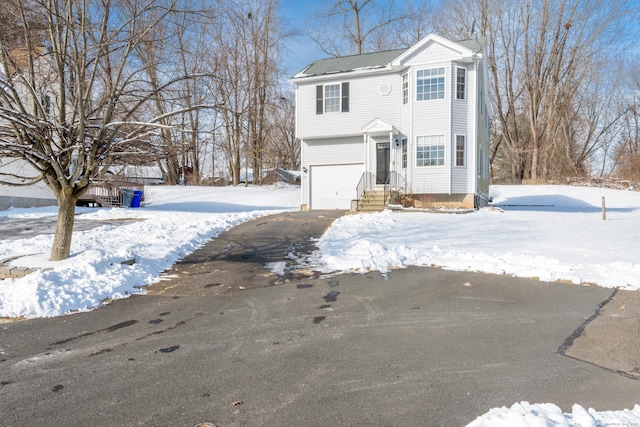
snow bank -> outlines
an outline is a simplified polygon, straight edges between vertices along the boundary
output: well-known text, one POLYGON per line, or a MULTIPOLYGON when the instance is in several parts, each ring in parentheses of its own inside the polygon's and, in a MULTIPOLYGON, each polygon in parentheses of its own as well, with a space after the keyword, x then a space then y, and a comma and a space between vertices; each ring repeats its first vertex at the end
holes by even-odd
POLYGON ((640 405, 635 405, 632 410, 598 412, 592 409, 586 410, 581 406, 576 404, 573 405, 571 414, 566 414, 557 406, 551 403, 539 404, 530 404, 526 401, 512 405, 509 409, 505 407, 492 409, 466 426, 469 427, 601 427, 640 427, 640 405))

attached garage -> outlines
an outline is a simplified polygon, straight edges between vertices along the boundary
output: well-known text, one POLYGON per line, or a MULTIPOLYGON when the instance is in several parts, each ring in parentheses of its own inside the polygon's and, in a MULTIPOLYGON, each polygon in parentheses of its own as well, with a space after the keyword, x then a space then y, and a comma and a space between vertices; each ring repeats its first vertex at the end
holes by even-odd
POLYGON ((310 209, 342 209, 349 210, 351 207, 351 201, 357 199, 357 193, 356 188, 361 177, 364 171, 364 163, 356 164, 313 165, 309 167, 310 179, 310 209))

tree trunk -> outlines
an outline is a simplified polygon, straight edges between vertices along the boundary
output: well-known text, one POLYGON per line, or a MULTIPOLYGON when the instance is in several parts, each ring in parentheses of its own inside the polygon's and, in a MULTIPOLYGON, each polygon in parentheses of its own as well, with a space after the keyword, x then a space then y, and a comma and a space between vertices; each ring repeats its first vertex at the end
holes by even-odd
POLYGON ((78 197, 74 195, 69 195, 61 194, 57 195, 58 207, 58 211, 56 229, 53 242, 50 259, 52 261, 57 261, 69 258, 75 214, 75 207, 78 197))
POLYGON ((535 183, 537 183, 539 177, 538 175, 539 161, 538 163, 539 157, 539 152, 538 145, 537 141, 534 141, 534 146, 532 152, 531 164, 530 179, 535 183))
POLYGON ((178 184, 180 166, 176 156, 174 155, 169 155, 166 160, 167 171, 166 183, 170 185, 174 185, 178 184))

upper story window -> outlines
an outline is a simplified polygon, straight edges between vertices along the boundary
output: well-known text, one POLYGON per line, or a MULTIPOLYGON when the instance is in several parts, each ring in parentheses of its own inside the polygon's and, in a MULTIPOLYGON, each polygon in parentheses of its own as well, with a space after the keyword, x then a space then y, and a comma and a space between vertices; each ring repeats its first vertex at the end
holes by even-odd
POLYGON ((456 99, 461 100, 466 100, 466 68, 456 68, 456 99))
POLYGON ((349 82, 344 82, 342 83, 335 83, 316 86, 316 114, 330 113, 335 112, 349 112, 349 82))
POLYGON ((431 135, 429 136, 418 136, 416 139, 416 166, 444 166, 445 145, 444 140, 444 135, 431 135))
POLYGON ((403 105, 408 103, 409 95, 409 93, 408 74, 404 74, 403 76, 402 74, 402 103, 403 105))
POLYGON ((324 113, 335 112, 340 112, 340 84, 332 84, 330 85, 324 85, 324 93, 325 97, 324 104, 324 113))
POLYGON ((445 89, 445 67, 440 67, 438 68, 428 69, 422 70, 418 70, 416 76, 416 91, 417 101, 440 99, 444 99, 445 89))

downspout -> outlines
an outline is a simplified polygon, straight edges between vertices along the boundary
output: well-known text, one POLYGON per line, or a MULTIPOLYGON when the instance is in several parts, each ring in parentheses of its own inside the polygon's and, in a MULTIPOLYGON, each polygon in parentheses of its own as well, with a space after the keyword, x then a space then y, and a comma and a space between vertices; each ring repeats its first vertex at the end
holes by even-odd
POLYGON ((391 177, 391 173, 395 171, 396 161, 396 153, 397 149, 396 149, 393 135, 393 131, 392 129, 389 133, 389 141, 390 153, 390 157, 389 162, 390 160, 389 171, 391 177))
POLYGON ((445 151, 445 157, 449 151, 448 179, 448 195, 451 196, 452 192, 452 184, 453 166, 454 162, 452 150, 453 144, 453 120, 452 116, 453 100, 453 91, 454 87, 453 80, 455 77, 455 67, 452 61, 450 64, 450 76, 449 83, 450 87, 448 92, 449 94, 448 110, 449 116, 449 141, 447 145, 448 148, 445 151))
POLYGON ((364 174, 368 173, 369 169, 369 151, 368 153, 369 138, 367 133, 363 133, 364 161, 364 170, 363 174, 364 174))
POLYGON ((478 162, 479 158, 478 127, 478 70, 478 57, 474 54, 474 79, 475 83, 474 98, 474 102, 472 110, 473 126, 473 133, 472 137, 474 150, 474 160, 472 168, 472 177, 474 200, 474 206, 475 204, 475 199, 478 194, 478 162))
MULTIPOLYGON (((405 192, 408 194, 413 192, 413 176, 415 163, 412 155, 413 151, 414 129, 414 105, 415 99, 412 90, 414 79, 410 77, 408 86, 409 90, 409 134, 407 137, 407 175, 411 175, 406 178, 408 180, 405 186, 405 192)), ((412 67, 409 76, 412 77, 413 73, 413 69, 412 67)))

